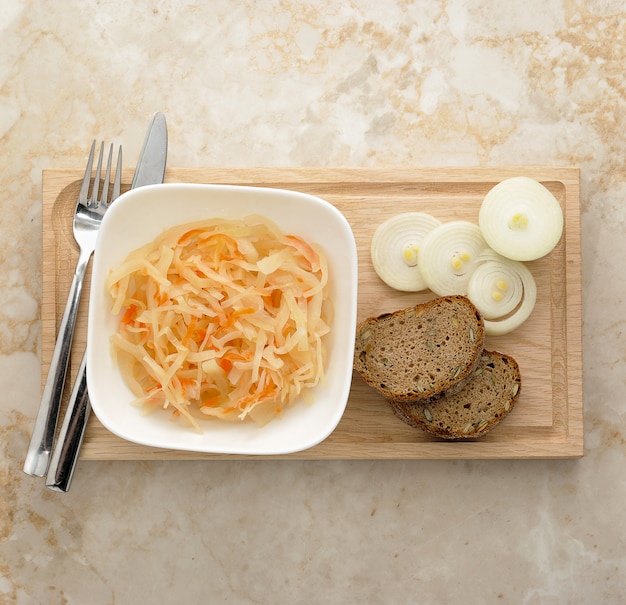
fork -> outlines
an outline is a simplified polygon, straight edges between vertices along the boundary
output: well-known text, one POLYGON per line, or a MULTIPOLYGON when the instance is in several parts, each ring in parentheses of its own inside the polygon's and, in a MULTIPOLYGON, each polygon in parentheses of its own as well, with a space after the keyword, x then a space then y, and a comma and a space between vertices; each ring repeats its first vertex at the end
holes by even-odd
MULTIPOLYGON (((109 206, 108 198, 113 151, 113 143, 109 149, 108 158, 101 192, 100 183, 104 150, 104 141, 100 146, 100 150, 91 193, 89 194, 96 140, 92 144, 79 194, 73 221, 73 235, 79 247, 79 256, 61 323, 32 436, 23 469, 25 473, 35 476, 44 476, 48 468, 58 419, 80 299, 84 278, 89 261, 94 251, 98 232, 104 214, 109 206)), ((111 202, 119 196, 121 184, 122 149, 120 145, 117 160, 111 202)))

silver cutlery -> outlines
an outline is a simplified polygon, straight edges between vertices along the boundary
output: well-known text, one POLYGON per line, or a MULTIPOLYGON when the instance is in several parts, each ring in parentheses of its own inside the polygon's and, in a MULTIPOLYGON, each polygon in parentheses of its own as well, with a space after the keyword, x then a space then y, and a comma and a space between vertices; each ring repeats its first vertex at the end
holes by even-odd
MULTIPOLYGON (((92 144, 78 199, 73 221, 73 233, 79 248, 79 256, 59 330, 37 417, 35 423, 23 470, 27 474, 35 476, 45 476, 48 467, 58 419, 73 337, 85 273, 95 246, 98 231, 103 216, 109 205, 108 195, 112 164, 113 144, 110 145, 103 183, 100 191, 100 183, 104 150, 104 142, 100 146, 100 150, 91 193, 89 192, 96 141, 92 144)), ((119 196, 121 184, 121 172, 122 150, 120 145, 111 200, 119 196)))
POLYGON ((54 447, 46 477, 46 486, 55 491, 65 492, 69 490, 89 417, 91 412, 91 407, 89 399, 85 372, 86 364, 86 354, 83 355, 77 378, 75 382, 56 443, 54 447))
MULTIPOLYGON (((46 478, 46 486, 54 491, 65 492, 69 490, 81 447, 86 427, 91 411, 86 378, 86 356, 84 354, 52 455, 46 478)), ((167 128, 164 114, 160 112, 155 114, 149 126, 132 182, 131 188, 152 184, 162 183, 164 179, 167 153, 167 128)))

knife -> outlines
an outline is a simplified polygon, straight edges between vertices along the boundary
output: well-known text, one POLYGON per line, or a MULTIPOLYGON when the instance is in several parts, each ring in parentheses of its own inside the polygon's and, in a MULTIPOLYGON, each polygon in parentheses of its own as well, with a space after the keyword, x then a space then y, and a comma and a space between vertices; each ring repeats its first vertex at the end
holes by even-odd
MULTIPOLYGON (((46 486, 54 491, 67 492, 70 487, 91 409, 86 380, 86 355, 84 353, 64 417, 56 445, 52 453, 50 464, 46 477, 46 486)), ((146 135, 132 182, 131 188, 154 184, 162 183, 164 179, 167 154, 167 127, 164 113, 158 112, 153 116, 146 135)))

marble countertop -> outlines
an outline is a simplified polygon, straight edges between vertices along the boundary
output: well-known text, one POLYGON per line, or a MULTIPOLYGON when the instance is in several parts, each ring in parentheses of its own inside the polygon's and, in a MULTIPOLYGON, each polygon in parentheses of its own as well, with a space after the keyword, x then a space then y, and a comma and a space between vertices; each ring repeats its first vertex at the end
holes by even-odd
POLYGON ((613 272, 623 256, 626 183, 626 13, 620 0, 530 0, 504 3, 494 0, 338 1, 151 2, 7 0, 0 23, 0 170, 2 217, 0 224, 0 513, 0 603, 320 603, 621 603, 626 593, 626 547, 623 528, 626 496, 625 281, 613 272), (82 168, 92 138, 123 143, 125 158, 138 157, 147 121, 159 109, 167 115, 169 130, 168 166, 442 166, 573 165, 581 168, 583 274, 585 457, 575 460, 427 461, 261 461, 80 462, 70 493, 56 494, 21 470, 40 395, 41 191, 43 168, 82 168))

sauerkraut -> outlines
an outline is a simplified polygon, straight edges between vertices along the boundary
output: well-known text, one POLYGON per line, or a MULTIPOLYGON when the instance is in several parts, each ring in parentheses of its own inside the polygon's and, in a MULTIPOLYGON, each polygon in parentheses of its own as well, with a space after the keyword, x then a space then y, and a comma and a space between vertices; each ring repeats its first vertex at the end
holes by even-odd
POLYGON ((193 427, 201 430, 199 419, 213 418, 230 421, 253 421, 262 426, 323 380, 325 357, 324 337, 330 330, 331 308, 328 292, 328 264, 322 249, 296 236, 283 234, 274 223, 263 217, 255 216, 240 220, 208 220, 170 228, 151 243, 131 253, 121 265, 110 272, 106 285, 112 299, 112 313, 119 316, 119 326, 111 340, 113 354, 127 384, 137 398, 135 403, 147 410, 163 409, 171 411, 174 418, 184 417, 193 427))

